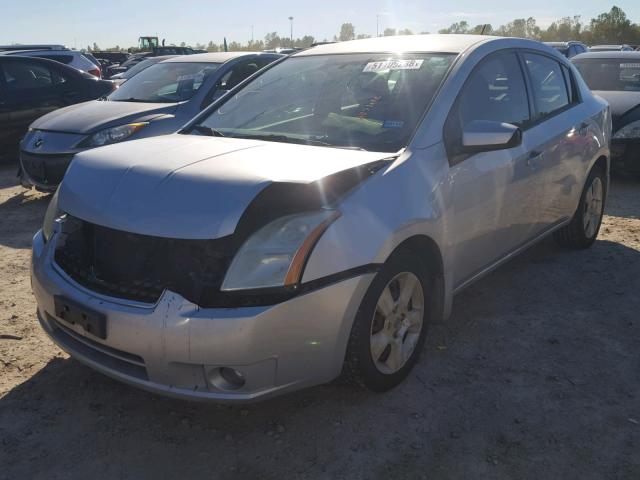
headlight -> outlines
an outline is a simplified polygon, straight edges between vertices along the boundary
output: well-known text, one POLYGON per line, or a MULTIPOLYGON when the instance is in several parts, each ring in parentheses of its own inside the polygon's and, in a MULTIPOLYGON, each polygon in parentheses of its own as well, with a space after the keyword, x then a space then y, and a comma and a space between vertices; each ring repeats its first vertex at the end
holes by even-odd
POLYGON ((615 139, 635 139, 640 138, 640 121, 635 121, 623 127, 614 134, 613 137, 615 139))
POLYGON ((126 139, 141 129, 148 125, 148 122, 140 122, 104 129, 85 138, 76 145, 79 147, 96 147, 119 142, 126 139))
POLYGON ((58 189, 54 194, 51 199, 45 214, 44 219, 42 230, 45 241, 48 241, 51 237, 54 231, 55 221, 63 216, 63 212, 60 211, 58 205, 58 189))
POLYGON ((296 285, 300 280, 307 259, 316 242, 332 222, 340 216, 339 212, 330 209, 286 216, 270 223, 251 236, 236 254, 223 281, 222 290, 227 291, 289 286, 296 285))

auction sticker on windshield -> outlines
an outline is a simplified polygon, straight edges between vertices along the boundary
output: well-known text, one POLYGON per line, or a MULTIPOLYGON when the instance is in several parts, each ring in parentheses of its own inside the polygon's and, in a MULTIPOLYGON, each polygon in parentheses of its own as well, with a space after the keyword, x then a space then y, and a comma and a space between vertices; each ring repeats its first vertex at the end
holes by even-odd
POLYGON ((378 72, 390 70, 407 70, 420 69, 424 61, 423 59, 400 59, 396 60, 391 60, 374 62, 370 62, 364 67, 363 72, 378 72))

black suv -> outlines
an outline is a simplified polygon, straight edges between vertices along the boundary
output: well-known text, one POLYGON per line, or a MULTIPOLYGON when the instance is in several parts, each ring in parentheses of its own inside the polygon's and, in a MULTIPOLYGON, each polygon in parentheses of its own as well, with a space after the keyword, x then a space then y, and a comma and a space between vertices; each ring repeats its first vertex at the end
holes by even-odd
POLYGON ((37 118, 58 108, 102 97, 114 90, 114 83, 99 79, 89 74, 52 60, 32 57, 8 56, 0 56, 0 158, 13 159, 17 159, 18 144, 23 135, 27 132, 29 125, 37 118))

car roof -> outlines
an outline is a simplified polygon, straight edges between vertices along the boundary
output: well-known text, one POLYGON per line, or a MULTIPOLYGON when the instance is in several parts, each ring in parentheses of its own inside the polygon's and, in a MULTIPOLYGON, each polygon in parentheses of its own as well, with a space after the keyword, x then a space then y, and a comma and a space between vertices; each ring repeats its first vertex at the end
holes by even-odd
POLYGON ((187 55, 181 55, 175 58, 166 60, 166 62, 187 62, 191 63, 195 62, 222 63, 239 57, 251 55, 266 55, 261 52, 254 52, 238 51, 236 52, 216 52, 187 55))
POLYGON ((474 45, 484 42, 501 39, 505 37, 474 35, 439 34, 427 34, 423 35, 405 35, 369 38, 321 45, 293 54, 294 57, 329 54, 388 52, 426 52, 459 53, 474 45))
POLYGON ((58 55, 62 56, 67 55, 81 55, 82 53, 76 50, 59 50, 37 49, 32 49, 26 50, 24 49, 22 50, 0 51, 0 55, 18 55, 35 54, 58 55))
POLYGON ((547 42, 542 42, 545 44, 553 47, 562 46, 568 46, 572 44, 583 44, 582 42, 574 40, 570 40, 568 41, 547 42))
POLYGON ((640 51, 596 51, 590 52, 582 53, 573 57, 572 60, 580 59, 595 58, 604 58, 625 59, 640 60, 640 51))
POLYGON ((42 50, 69 50, 69 48, 63 45, 55 44, 16 44, 12 45, 0 45, 0 50, 31 50, 35 49, 42 50))
POLYGON ((3 55, 0 51, 0 61, 4 60, 11 61, 38 62, 51 65, 64 70, 72 73, 81 75, 87 78, 91 78, 96 79, 92 75, 82 70, 80 70, 66 64, 53 60, 46 58, 29 56, 11 55, 3 55))

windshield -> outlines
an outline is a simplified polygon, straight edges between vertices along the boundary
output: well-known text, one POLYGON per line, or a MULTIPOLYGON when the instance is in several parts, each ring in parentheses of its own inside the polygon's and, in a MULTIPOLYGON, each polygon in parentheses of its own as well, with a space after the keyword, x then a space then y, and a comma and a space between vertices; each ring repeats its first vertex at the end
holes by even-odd
POLYGON ((192 129, 197 133, 233 137, 350 148, 388 152, 395 152, 404 147, 437 89, 455 56, 451 54, 413 54, 397 55, 381 53, 292 57, 273 67, 250 83, 192 129))
POLYGON ((123 84, 107 98, 111 101, 127 101, 161 103, 174 103, 189 100, 201 86, 207 77, 218 68, 219 64, 198 62, 188 63, 168 62, 170 63, 158 63, 142 71, 123 84))
POLYGON ((640 91, 640 59, 628 60, 630 59, 601 58, 603 59, 581 59, 574 62, 587 84, 591 90, 608 91, 640 91))
POLYGON ((126 71, 121 74, 121 78, 129 79, 135 75, 158 62, 155 59, 151 58, 150 59, 146 59, 138 63, 126 71))

